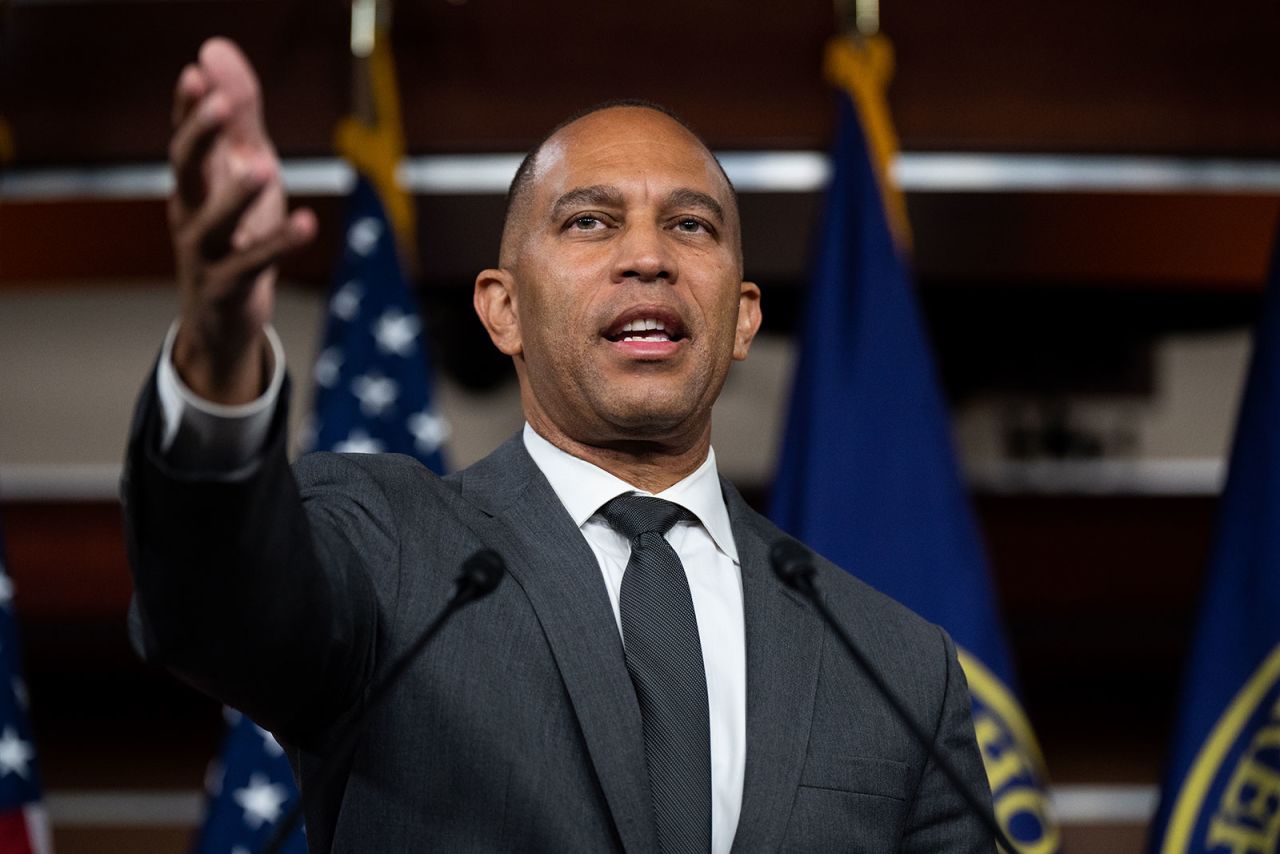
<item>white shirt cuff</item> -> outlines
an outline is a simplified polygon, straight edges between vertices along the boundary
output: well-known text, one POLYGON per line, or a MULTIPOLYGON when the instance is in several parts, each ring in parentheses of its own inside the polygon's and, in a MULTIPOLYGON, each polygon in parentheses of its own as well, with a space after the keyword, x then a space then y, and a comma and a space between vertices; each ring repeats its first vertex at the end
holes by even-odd
POLYGON ((184 384, 173 365, 172 350, 180 322, 175 320, 165 337, 156 374, 156 388, 162 417, 161 452, 167 462, 176 469, 228 475, 236 474, 257 461, 265 447, 285 375, 283 347, 273 326, 264 327, 270 346, 273 365, 271 379, 265 392, 255 400, 241 405, 222 405, 202 399, 184 384))

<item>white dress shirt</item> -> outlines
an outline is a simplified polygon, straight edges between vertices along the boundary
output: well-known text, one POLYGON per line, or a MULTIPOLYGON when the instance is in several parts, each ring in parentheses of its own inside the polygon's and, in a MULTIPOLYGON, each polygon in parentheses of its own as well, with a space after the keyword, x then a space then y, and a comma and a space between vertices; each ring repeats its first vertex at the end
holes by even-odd
MULTIPOLYGON (((740 563, 718 477, 713 450, 695 472, 657 495, 692 512, 698 522, 679 521, 665 536, 685 567, 694 606, 707 681, 710 728, 713 854, 729 854, 740 816, 746 753, 746 690, 745 635, 740 563)), ((183 384, 172 364, 172 349, 178 323, 167 334, 155 379, 162 420, 161 449, 172 466, 217 478, 236 479, 251 473, 263 448, 283 382, 284 353, 275 331, 267 327, 274 364, 268 390, 258 399, 242 406, 223 406, 203 400, 183 384)), ((650 495, 590 463, 560 450, 525 424, 523 444, 590 545, 598 561, 620 634, 620 585, 630 554, 629 542, 597 515, 601 505, 628 492, 650 495)))
POLYGON ((180 323, 175 320, 164 339, 156 373, 156 389, 162 421, 161 449, 169 464, 181 470, 207 473, 213 477, 228 480, 249 474, 265 444, 285 375, 283 345, 272 326, 265 327, 273 361, 272 374, 267 390, 253 402, 236 406, 221 405, 199 397, 183 383, 172 362, 172 350, 180 323))
MULTIPOLYGON (((713 450, 696 471, 656 496, 687 508, 699 521, 679 521, 665 536, 679 557, 689 580, 706 674, 709 704, 712 801, 712 851, 716 854, 729 854, 740 815, 746 752, 746 683, 744 614, 740 564, 722 493, 713 450)), ((525 447, 586 539, 598 561, 620 633, 620 585, 630 556, 630 542, 600 517, 598 510, 613 498, 630 492, 652 496, 590 463, 558 449, 526 424, 522 435, 525 447)))

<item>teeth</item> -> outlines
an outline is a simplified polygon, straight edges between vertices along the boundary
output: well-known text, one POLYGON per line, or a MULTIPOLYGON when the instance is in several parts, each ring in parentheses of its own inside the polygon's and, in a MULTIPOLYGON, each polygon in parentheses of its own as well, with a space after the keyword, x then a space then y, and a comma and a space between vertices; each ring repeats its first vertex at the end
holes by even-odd
POLYGON ((651 318, 642 319, 629 321, 623 326, 621 331, 625 332, 657 330, 665 330, 665 326, 662 321, 651 318))

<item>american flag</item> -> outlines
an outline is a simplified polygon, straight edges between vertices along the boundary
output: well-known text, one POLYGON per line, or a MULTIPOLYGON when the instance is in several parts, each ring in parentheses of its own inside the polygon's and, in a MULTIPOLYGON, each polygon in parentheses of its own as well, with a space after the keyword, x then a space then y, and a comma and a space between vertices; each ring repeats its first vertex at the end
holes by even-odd
MULTIPOLYGON (((211 763, 206 776, 208 803, 205 821, 194 849, 201 854, 254 854, 263 849, 273 832, 275 825, 299 796, 289 762, 283 750, 271 734, 240 713, 228 708, 225 713, 230 727, 218 759, 211 763)), ((299 829, 291 837, 282 850, 286 854, 306 854, 306 841, 299 829)))
MULTIPOLYGON (((441 447, 448 434, 447 425, 432 405, 430 365, 418 311, 400 266, 394 235, 376 190, 362 175, 350 197, 345 244, 330 298, 323 346, 314 366, 316 386, 315 412, 306 445, 312 449, 345 452, 397 452, 413 455, 437 473, 444 469, 441 447)), ((230 729, 219 761, 210 766, 207 783, 209 806, 196 854, 252 854, 261 850, 298 796, 288 759, 271 734, 242 714, 228 710, 230 729)), ((282 849, 285 854, 306 854, 305 838, 299 829, 282 849)))
POLYGON ((315 361, 314 376, 317 391, 311 447, 342 452, 392 452, 413 455, 437 473, 445 470, 440 448, 448 435, 448 426, 433 405, 430 384, 431 368, 414 299, 407 286, 400 266, 394 235, 378 195, 371 183, 361 175, 351 196, 345 246, 331 296, 323 348, 315 361))
POLYGON ((35 754, 26 706, 26 690, 20 674, 20 659, 13 603, 14 587, 5 567, 4 542, 0 532, 0 851, 4 854, 46 854, 52 850, 47 819, 41 803, 41 785, 35 761, 35 754))

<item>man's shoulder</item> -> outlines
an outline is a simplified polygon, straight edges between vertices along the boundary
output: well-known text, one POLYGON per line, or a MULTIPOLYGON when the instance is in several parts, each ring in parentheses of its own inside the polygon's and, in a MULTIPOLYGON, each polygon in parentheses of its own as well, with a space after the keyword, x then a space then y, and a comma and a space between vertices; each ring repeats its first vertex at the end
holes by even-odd
MULTIPOLYGON (((815 583, 830 608, 855 635, 874 636, 877 644, 889 652, 896 646, 905 651, 918 650, 923 646, 938 649, 946 636, 941 628, 925 619, 906 606, 863 581, 856 575, 856 568, 845 569, 805 546, 813 557, 813 564, 817 572, 815 583)), ((725 497, 734 525, 766 550, 780 539, 795 540, 766 517, 750 508, 733 487, 725 481, 725 497)))
POLYGON ((817 583, 835 614, 846 614, 851 621, 863 621, 875 627, 879 632, 936 647, 944 632, 939 626, 930 622, 900 602, 866 583, 855 574, 820 555, 815 555, 814 564, 818 572, 817 583))

